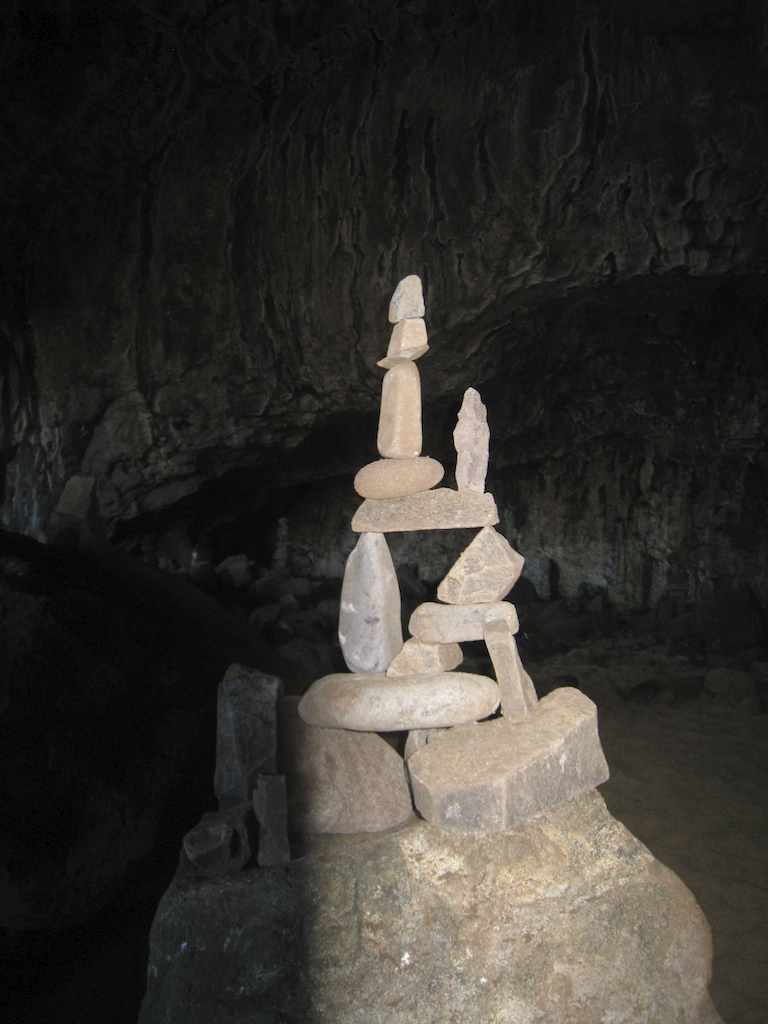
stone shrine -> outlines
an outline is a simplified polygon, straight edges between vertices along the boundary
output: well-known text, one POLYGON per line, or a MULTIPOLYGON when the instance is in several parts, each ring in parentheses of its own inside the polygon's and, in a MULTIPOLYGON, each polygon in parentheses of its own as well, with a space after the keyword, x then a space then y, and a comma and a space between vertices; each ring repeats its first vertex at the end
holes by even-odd
MULTIPOLYGON (((394 325, 385 359, 377 442, 380 459, 360 469, 353 485, 364 501, 352 519, 352 529, 361 535, 346 564, 341 597, 338 638, 349 673, 333 673, 315 681, 297 705, 300 718, 309 727, 366 732, 409 731, 405 754, 415 809, 430 823, 447 829, 501 831, 556 807, 606 781, 609 771, 599 742, 596 705, 579 691, 568 687, 553 691, 541 703, 521 660, 515 638, 519 625, 515 606, 504 600, 522 573, 524 559, 495 528, 500 520, 493 496, 484 490, 490 450, 486 408, 474 387, 466 390, 454 434, 457 490, 436 487, 444 475, 443 465, 422 453, 422 410, 420 377, 415 361, 429 350, 421 280, 413 274, 399 283, 390 302, 389 321, 394 325), (436 588, 438 601, 422 603, 409 618, 410 637, 403 642, 400 592, 386 537, 388 532, 476 527, 479 531, 436 588), (483 640, 486 645, 496 678, 460 671, 462 642, 483 640)), ((378 818, 380 830, 402 822, 405 809, 393 807, 392 818, 378 818)))

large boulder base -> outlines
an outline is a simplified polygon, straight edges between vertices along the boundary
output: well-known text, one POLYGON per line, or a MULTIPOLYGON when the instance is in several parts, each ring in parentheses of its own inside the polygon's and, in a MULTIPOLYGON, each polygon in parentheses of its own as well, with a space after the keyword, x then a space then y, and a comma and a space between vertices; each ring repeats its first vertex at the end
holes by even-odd
POLYGON ((691 892, 609 813, 597 791, 591 791, 552 812, 503 833, 446 832, 419 820, 385 833, 353 837, 313 836, 288 869, 253 870, 234 878, 203 880, 184 863, 160 904, 152 929, 147 991, 138 1024, 278 1024, 317 1022, 384 1024, 521 1024, 531 1022, 586 1024, 609 1020, 614 1024, 723 1024, 708 995, 712 953, 709 927, 691 892))

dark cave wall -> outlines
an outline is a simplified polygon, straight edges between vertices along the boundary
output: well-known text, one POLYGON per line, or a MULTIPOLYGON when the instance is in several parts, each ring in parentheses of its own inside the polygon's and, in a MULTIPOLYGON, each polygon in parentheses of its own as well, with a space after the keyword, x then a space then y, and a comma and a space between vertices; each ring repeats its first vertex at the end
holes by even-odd
MULTIPOLYGON (((101 511, 110 524, 169 506, 213 479, 241 469, 269 486, 276 461, 283 473, 335 416, 357 425, 377 408, 388 298, 399 277, 417 271, 424 279, 432 351, 422 363, 426 407, 450 438, 449 412, 466 386, 478 385, 489 406, 493 442, 492 483, 538 588, 545 592, 554 559, 564 593, 587 579, 631 606, 651 604, 671 585, 693 599, 702 580, 736 575, 765 595, 765 528, 757 511, 766 488, 763 276, 766 269, 766 9, 761 3, 686 3, 354 4, 147 3, 107 11, 101 5, 9 5, 2 62, 13 85, 6 99, 2 308, 2 524, 25 533, 43 530, 68 478, 78 472, 96 477, 101 511)), ((328 451, 329 472, 338 472, 339 453, 328 451)))

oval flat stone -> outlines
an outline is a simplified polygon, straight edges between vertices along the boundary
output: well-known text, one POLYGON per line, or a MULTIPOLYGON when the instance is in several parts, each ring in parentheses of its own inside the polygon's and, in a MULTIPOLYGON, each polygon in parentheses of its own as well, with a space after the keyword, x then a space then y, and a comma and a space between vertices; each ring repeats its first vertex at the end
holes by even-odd
POLYGON ((400 497, 428 490, 440 482, 444 474, 444 468, 438 461, 429 457, 420 457, 413 459, 380 459, 363 467, 354 477, 354 489, 361 497, 378 499, 400 497))
POLYGON ((377 674, 359 673, 329 675, 315 681, 299 702, 299 715, 305 723, 320 727, 382 732, 455 726, 480 720, 493 713, 499 705, 499 688, 493 679, 472 673, 446 672, 428 676, 408 676, 392 678, 377 674))

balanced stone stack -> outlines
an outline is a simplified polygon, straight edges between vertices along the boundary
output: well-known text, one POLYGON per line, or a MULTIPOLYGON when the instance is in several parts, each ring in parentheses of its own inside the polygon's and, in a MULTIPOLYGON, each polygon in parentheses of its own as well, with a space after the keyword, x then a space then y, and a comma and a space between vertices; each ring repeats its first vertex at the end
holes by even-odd
POLYGON ((607 780, 609 774, 598 737, 595 705, 577 690, 563 687, 539 702, 532 682, 522 665, 515 639, 519 623, 514 605, 504 600, 520 575, 525 561, 494 528, 499 521, 496 503, 485 488, 490 438, 485 407, 473 387, 466 391, 454 435, 457 490, 436 487, 445 472, 438 461, 422 455, 421 384, 415 361, 428 350, 421 279, 411 275, 399 283, 390 304, 389 319, 394 325, 386 359, 378 363, 387 370, 383 383, 377 445, 381 459, 364 467, 354 479, 355 490, 365 499, 351 522, 360 539, 348 559, 342 589, 338 635, 349 672, 328 675, 314 682, 299 704, 299 716, 308 726, 368 732, 410 731, 405 751, 415 807, 430 823, 453 829, 499 831, 553 808, 607 780), (444 577, 437 590, 438 602, 421 604, 409 619, 410 638, 403 642, 399 588, 386 537, 388 532, 478 527, 479 532, 444 577), (456 670, 463 660, 461 642, 485 640, 496 678, 456 670))

